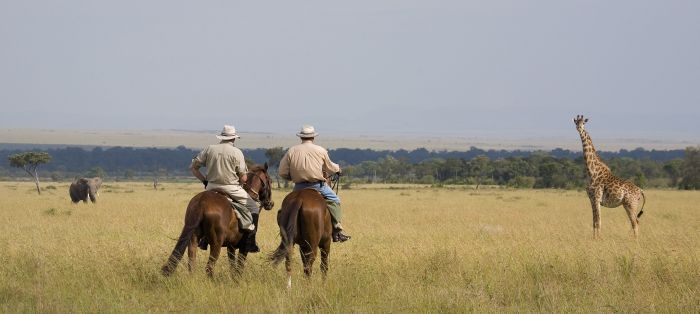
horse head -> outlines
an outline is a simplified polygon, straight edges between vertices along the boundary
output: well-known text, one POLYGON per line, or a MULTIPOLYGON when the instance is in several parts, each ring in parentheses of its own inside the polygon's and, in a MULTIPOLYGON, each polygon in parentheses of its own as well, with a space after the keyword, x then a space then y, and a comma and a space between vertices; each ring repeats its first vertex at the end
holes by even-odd
POLYGON ((244 187, 254 200, 260 203, 265 210, 271 210, 274 206, 274 201, 272 201, 271 188, 272 187, 270 177, 267 171, 268 167, 267 162, 262 166, 255 166, 251 168, 248 174, 248 179, 244 187))

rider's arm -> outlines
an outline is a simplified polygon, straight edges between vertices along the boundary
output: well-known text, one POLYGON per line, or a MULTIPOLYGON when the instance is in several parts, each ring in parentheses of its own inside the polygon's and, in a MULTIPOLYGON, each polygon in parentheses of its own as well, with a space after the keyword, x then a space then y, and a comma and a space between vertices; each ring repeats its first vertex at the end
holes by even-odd
POLYGON ((194 159, 193 160, 191 164, 190 169, 193 175, 198 179, 203 182, 204 181, 206 181, 206 177, 199 171, 199 169, 202 165, 201 164, 198 160, 194 159))
POLYGON ((242 187, 247 181, 247 174, 245 173, 240 173, 238 174, 239 178, 239 183, 242 187))
POLYGON ((324 164, 323 166, 324 170, 325 170, 332 174, 340 172, 341 170, 339 165, 331 161, 327 151, 326 150, 323 159, 324 164))
POLYGON ((287 152, 280 161, 278 169, 278 175, 283 178, 287 180, 291 180, 290 170, 288 157, 287 152))

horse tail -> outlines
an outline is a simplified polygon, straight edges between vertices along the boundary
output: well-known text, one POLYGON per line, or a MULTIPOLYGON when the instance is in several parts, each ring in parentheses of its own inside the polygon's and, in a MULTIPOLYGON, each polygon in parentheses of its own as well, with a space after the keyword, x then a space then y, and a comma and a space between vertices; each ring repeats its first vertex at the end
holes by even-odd
POLYGON ((199 226, 203 219, 202 208, 200 202, 202 198, 202 194, 198 194, 189 203, 186 211, 185 222, 180 236, 177 240, 177 242, 166 264, 162 268, 162 272, 164 276, 168 276, 174 271, 183 255, 194 233, 199 226))
POLYGON ((282 209, 278 214, 278 224, 280 227, 281 242, 277 249, 269 256, 269 260, 276 266, 283 259, 288 257, 293 247, 297 228, 298 215, 302 206, 302 201, 299 199, 295 199, 286 205, 284 203, 282 209))
POLYGON ((638 219, 642 216, 643 212, 643 210, 646 200, 646 198, 643 192, 643 191, 641 192, 643 199, 643 203, 639 213, 638 212, 637 219, 638 219))

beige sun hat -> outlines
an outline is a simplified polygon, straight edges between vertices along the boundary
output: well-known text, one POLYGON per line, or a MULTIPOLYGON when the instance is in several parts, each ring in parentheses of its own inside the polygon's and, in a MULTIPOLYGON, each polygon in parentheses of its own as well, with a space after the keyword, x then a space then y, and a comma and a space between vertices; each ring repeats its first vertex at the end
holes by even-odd
POLYGON ((296 134, 298 137, 303 138, 310 138, 315 137, 319 134, 316 132, 314 127, 310 125, 303 125, 301 128, 300 132, 296 134))
POLYGON ((217 138, 221 140, 229 140, 237 138, 241 138, 239 137, 241 136, 237 135, 235 127, 230 125, 224 125, 224 126, 220 134, 221 135, 216 135, 217 138))

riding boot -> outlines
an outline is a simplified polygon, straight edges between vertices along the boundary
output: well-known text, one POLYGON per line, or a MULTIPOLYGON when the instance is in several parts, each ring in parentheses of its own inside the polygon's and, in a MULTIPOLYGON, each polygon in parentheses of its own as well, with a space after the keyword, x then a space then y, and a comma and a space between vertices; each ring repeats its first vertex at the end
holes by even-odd
POLYGON ((343 229, 333 227, 333 233, 332 238, 333 236, 333 242, 344 242, 351 239, 351 236, 343 233, 343 229))
POLYGON ((340 204, 332 201, 327 201, 327 206, 331 214, 331 218, 333 227, 333 231, 332 238, 333 242, 343 242, 351 239, 351 236, 342 233, 343 229, 340 223, 340 219, 342 218, 342 212, 340 206, 340 204))
POLYGON ((203 250, 207 250, 208 246, 208 242, 207 242, 206 238, 203 237, 199 239, 198 243, 198 247, 203 250))
POLYGON ((259 214, 252 214, 252 219, 253 225, 257 227, 252 231, 247 232, 245 248, 248 253, 255 253, 260 252, 260 250, 256 242, 256 236, 258 228, 257 229, 258 224, 259 214))
POLYGON ((239 225, 244 232, 253 231, 255 227, 255 223, 252 220, 252 215, 250 211, 245 205, 238 202, 231 202, 231 204, 239 221, 239 225))

